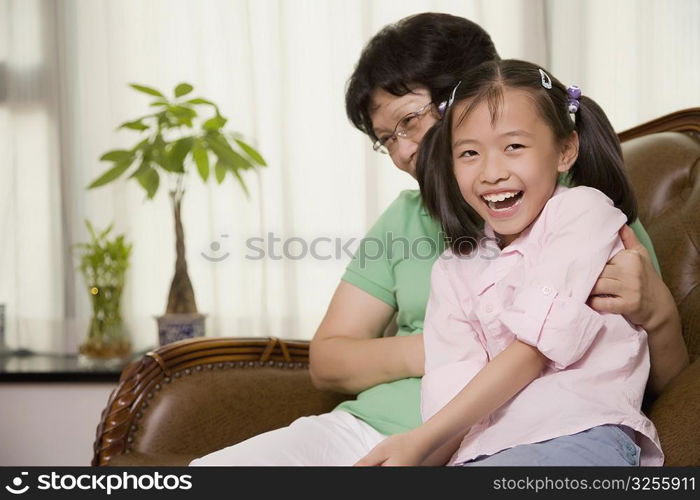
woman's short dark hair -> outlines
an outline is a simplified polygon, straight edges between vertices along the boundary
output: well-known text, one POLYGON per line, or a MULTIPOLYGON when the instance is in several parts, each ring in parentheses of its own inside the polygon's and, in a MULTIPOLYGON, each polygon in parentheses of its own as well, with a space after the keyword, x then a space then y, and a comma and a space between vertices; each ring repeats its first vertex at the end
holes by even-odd
POLYGON ((366 44, 346 88, 346 112, 353 125, 376 140, 370 116, 372 93, 378 88, 397 96, 408 94, 415 86, 424 86, 429 90, 432 100, 437 103, 447 98, 451 89, 461 74, 483 62, 499 58, 489 34, 477 24, 464 18, 440 13, 423 13, 408 17, 385 27, 366 44))
POLYGON ((517 60, 503 60, 486 62, 463 75, 455 92, 454 103, 469 99, 469 103, 460 115, 456 115, 454 104, 448 109, 443 119, 430 129, 423 139, 417 161, 417 175, 424 204, 429 213, 441 223, 447 239, 455 253, 460 254, 458 242, 482 236, 483 219, 467 204, 460 192, 453 170, 452 135, 453 125, 467 118, 477 105, 485 101, 488 105, 492 121, 496 122, 503 100, 503 91, 508 88, 525 91, 533 98, 537 111, 553 132, 556 142, 563 143, 575 130, 579 137, 579 150, 577 159, 567 174, 571 184, 593 187, 606 194, 627 217, 629 224, 637 219, 637 205, 633 190, 625 172, 619 139, 605 114, 595 101, 584 95, 579 98, 580 106, 573 121, 569 114, 567 88, 558 80, 547 72, 552 85, 550 89, 543 87, 540 67, 531 63, 517 60))

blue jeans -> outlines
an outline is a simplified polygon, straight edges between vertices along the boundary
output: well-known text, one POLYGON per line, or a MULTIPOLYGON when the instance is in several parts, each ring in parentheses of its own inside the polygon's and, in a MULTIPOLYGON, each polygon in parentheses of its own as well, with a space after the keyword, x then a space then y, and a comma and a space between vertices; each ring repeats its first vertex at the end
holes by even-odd
POLYGON ((484 455, 457 465, 460 466, 639 466, 640 449, 635 443, 633 438, 634 434, 632 430, 624 426, 610 425, 601 425, 573 435, 568 435, 537 443, 520 445, 499 452, 489 456, 484 455))

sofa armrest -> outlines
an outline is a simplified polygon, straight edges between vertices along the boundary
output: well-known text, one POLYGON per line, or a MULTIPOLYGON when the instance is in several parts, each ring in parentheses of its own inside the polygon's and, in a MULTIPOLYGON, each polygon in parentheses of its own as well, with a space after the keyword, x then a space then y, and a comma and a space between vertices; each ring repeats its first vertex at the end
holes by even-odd
POLYGON ((103 412, 94 447, 93 465, 185 465, 192 459, 244 440, 260 433, 287 425, 299 417, 327 412, 350 396, 316 390, 311 382, 308 370, 308 341, 286 341, 275 338, 199 338, 169 344, 149 353, 126 367, 103 412))
POLYGON ((665 466, 700 466, 700 432, 698 432, 698 415, 700 415, 700 359, 698 359, 672 380, 662 393, 652 404, 649 412, 649 416, 656 426, 665 456, 665 466))

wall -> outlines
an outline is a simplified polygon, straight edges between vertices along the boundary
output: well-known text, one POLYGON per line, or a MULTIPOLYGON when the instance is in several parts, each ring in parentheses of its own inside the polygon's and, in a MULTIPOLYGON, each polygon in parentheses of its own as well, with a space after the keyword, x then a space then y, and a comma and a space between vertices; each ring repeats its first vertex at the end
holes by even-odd
POLYGON ((1 383, 0 391, 0 466, 89 466, 92 458, 92 447, 101 413, 106 405, 110 392, 116 387, 116 383, 1 383))

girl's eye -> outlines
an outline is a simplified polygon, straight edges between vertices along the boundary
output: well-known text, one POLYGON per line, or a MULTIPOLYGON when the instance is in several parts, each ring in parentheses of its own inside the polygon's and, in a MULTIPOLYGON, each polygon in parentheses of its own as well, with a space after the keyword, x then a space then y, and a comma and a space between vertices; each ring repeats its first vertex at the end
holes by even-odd
POLYGON ((507 146, 506 151, 513 151, 515 150, 524 148, 524 146, 520 144, 511 144, 507 146))
POLYGON ((468 158, 472 158, 478 155, 478 154, 476 151, 472 150, 467 150, 460 154, 459 157, 468 158))

